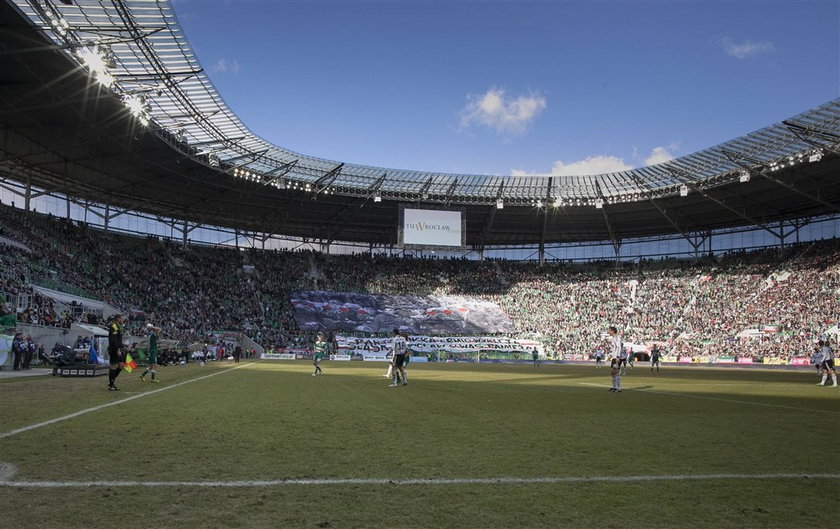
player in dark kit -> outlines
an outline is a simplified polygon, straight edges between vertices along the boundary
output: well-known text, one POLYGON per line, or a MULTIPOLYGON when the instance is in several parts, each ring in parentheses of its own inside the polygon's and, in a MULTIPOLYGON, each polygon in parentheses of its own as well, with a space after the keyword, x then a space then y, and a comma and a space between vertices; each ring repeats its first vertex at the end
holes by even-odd
POLYGON ((108 391, 117 391, 118 389, 115 385, 115 381, 124 366, 124 361, 125 357, 122 349, 123 341, 123 328, 122 324, 123 320, 122 315, 116 314, 108 327, 108 343, 109 365, 109 378, 108 391))
POLYGON ((653 349, 651 351, 651 360, 650 369, 652 373, 655 365, 657 374, 660 370, 660 365, 661 353, 658 347, 658 345, 654 345, 653 349))

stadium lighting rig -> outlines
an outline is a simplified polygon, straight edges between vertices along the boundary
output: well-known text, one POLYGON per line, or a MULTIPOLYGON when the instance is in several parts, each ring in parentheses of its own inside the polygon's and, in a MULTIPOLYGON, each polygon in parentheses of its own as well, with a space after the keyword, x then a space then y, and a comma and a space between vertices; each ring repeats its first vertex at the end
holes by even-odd
POLYGON ((739 182, 744 183, 749 182, 751 177, 750 172, 746 169, 742 169, 739 173, 739 182))
POLYGON ((62 37, 66 37, 70 30, 70 26, 66 19, 59 14, 53 12, 52 6, 47 6, 49 7, 45 12, 46 18, 51 27, 62 37))
POLYGON ((150 118, 149 114, 150 108, 145 96, 136 94, 128 94, 123 97, 123 101, 130 113, 144 126, 148 126, 150 118))
POLYGON ((688 186, 684 184, 681 184, 679 188, 679 193, 681 197, 685 197, 688 196, 689 190, 688 186))
POLYGON ((772 172, 778 171, 786 168, 795 166, 806 162, 813 163, 818 162, 822 159, 823 155, 822 149, 817 149, 805 152, 801 152, 787 156, 769 163, 768 170, 772 172))
POLYGON ((82 46, 76 51, 76 55, 84 66, 88 68, 95 80, 101 85, 107 88, 112 88, 116 79, 110 72, 116 65, 115 59, 113 53, 107 46, 101 45, 82 46))

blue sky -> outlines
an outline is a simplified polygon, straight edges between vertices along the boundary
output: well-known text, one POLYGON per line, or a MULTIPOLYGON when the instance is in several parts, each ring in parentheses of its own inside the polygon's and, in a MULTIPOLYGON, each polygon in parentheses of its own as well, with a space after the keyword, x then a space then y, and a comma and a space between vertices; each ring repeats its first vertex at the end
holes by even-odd
POLYGON ((201 62, 225 101, 253 131, 273 143, 302 153, 347 162, 432 171, 490 174, 577 174, 605 172, 656 163, 718 144, 778 121, 840 96, 840 2, 396 2, 321 2, 174 0, 175 11, 201 62))

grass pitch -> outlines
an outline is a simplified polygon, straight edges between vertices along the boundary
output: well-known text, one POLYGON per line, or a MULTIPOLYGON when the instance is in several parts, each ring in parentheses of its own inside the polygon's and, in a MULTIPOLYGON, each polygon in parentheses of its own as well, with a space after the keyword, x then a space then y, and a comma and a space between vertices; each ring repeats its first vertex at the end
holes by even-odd
POLYGON ((408 387, 388 388, 382 363, 324 363, 324 376, 312 377, 309 362, 261 362, 160 368, 161 384, 140 383, 137 371, 119 376, 120 392, 106 392, 106 379, 19 379, 0 382, 0 526, 47 529, 102 526, 123 528, 432 527, 505 527, 644 528, 709 527, 815 528, 835 525, 836 513, 824 501, 836 497, 840 483, 837 458, 840 435, 840 389, 815 386, 816 372, 667 367, 655 375, 642 365, 623 377, 623 393, 610 394, 608 369, 582 366, 411 364, 408 387))

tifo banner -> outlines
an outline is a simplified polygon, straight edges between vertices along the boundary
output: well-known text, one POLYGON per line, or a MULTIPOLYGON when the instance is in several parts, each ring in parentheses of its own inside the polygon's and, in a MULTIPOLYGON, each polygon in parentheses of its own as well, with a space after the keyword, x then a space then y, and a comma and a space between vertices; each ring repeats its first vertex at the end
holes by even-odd
POLYGON ((396 328, 415 334, 435 335, 516 333, 515 328, 509 318, 496 304, 465 296, 429 296, 369 294, 321 291, 300 291, 291 293, 291 302, 294 307, 294 317, 300 329, 307 331, 352 331, 373 333, 391 331, 396 328))
MULTIPOLYGON (((533 339, 479 336, 463 336, 437 337, 425 335, 410 335, 408 339, 408 348, 414 354, 423 354, 443 352, 458 353, 465 353, 489 351, 511 353, 531 354, 535 347, 541 353, 543 346, 533 339)), ((340 334, 335 336, 338 350, 341 354, 364 357, 365 360, 372 359, 383 360, 390 350, 391 338, 359 338, 340 334)))
POLYGON ((791 366, 792 365, 797 365, 806 366, 811 365, 811 362, 809 358, 791 358, 789 362, 791 366))

